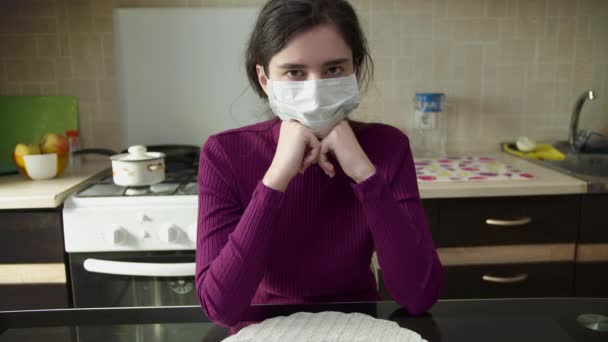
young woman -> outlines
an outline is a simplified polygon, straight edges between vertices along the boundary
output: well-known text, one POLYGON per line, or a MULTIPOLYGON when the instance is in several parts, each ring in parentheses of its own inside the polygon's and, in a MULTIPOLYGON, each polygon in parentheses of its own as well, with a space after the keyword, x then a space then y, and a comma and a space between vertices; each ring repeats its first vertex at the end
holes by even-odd
POLYGON ((435 250, 419 195, 413 161, 407 138, 400 130, 386 124, 365 124, 349 120, 346 116, 359 104, 358 85, 365 85, 372 70, 366 42, 355 12, 346 0, 270 0, 262 9, 250 39, 246 57, 247 72, 253 89, 268 102, 277 118, 257 124, 227 131, 210 136, 202 148, 198 175, 199 207, 196 271, 197 294, 204 311, 210 319, 222 325, 231 326, 242 320, 250 304, 368 301, 379 300, 374 276, 370 269, 370 260, 375 249, 386 287, 395 300, 413 314, 422 313, 431 307, 439 296, 443 282, 442 269, 435 250))

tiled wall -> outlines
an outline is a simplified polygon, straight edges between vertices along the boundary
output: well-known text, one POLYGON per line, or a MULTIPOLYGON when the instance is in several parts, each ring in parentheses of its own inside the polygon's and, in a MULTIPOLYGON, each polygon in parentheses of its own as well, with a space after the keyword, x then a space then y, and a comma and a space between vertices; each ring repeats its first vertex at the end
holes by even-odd
MULTIPOLYGON (((442 91, 448 96, 449 151, 453 153, 494 150, 498 142, 525 135, 541 140, 565 139, 572 105, 577 95, 587 88, 595 88, 600 97, 584 109, 581 126, 608 132, 608 0, 358 0, 353 2, 359 13, 370 42, 376 67, 375 80, 355 118, 390 123, 410 133, 413 125, 411 99, 416 91, 442 91)), ((84 146, 121 147, 114 50, 112 12, 113 7, 183 7, 260 5, 263 0, 15 0, 0 0, 0 94, 61 94, 78 96, 84 146)))

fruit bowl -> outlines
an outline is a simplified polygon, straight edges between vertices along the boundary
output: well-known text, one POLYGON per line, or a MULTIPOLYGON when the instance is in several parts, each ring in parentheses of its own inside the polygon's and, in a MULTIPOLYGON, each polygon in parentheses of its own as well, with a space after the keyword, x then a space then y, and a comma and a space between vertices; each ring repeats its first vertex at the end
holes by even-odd
POLYGON ((20 143, 16 145, 13 155, 14 162, 19 172, 26 177, 32 179, 46 179, 53 178, 62 174, 68 164, 69 154, 69 144, 67 138, 59 134, 50 132, 44 135, 38 144, 30 144, 20 143))
POLYGON ((48 153, 46 154, 35 154, 22 156, 23 159, 22 163, 23 167, 17 163, 17 167, 20 173, 30 179, 37 180, 51 179, 62 174, 67 165, 67 156, 60 156, 55 153, 48 153))

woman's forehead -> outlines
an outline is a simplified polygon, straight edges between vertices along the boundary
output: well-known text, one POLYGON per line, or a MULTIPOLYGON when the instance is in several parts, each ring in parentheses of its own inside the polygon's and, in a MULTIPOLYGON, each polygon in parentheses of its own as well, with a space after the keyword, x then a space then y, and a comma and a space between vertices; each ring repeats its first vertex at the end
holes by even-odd
POLYGON ((322 25, 303 32, 293 37, 285 47, 271 58, 270 63, 272 67, 278 67, 285 64, 296 64, 311 67, 315 67, 322 66, 328 62, 340 59, 345 59, 352 60, 352 51, 335 27, 334 25, 322 25))

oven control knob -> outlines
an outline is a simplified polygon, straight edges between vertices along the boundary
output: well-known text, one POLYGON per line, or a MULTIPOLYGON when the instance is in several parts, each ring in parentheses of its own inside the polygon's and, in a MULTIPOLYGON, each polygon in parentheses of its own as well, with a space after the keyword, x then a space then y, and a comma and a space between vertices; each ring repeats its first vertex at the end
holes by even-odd
POLYGON ((115 245, 123 245, 127 243, 128 237, 128 231, 124 228, 120 226, 116 226, 109 229, 105 232, 105 238, 110 244, 115 245))
POLYGON ((180 238, 182 231, 178 226, 174 225, 166 225, 162 227, 161 227, 159 231, 159 238, 162 242, 167 243, 177 243, 180 238))
POLYGON ((150 234, 145 230, 139 230, 134 233, 134 234, 139 240, 143 240, 149 238, 150 236, 150 234))
POLYGON ((197 224, 195 223, 196 224, 192 224, 188 227, 187 232, 188 237, 191 242, 196 243, 197 235, 197 224))

